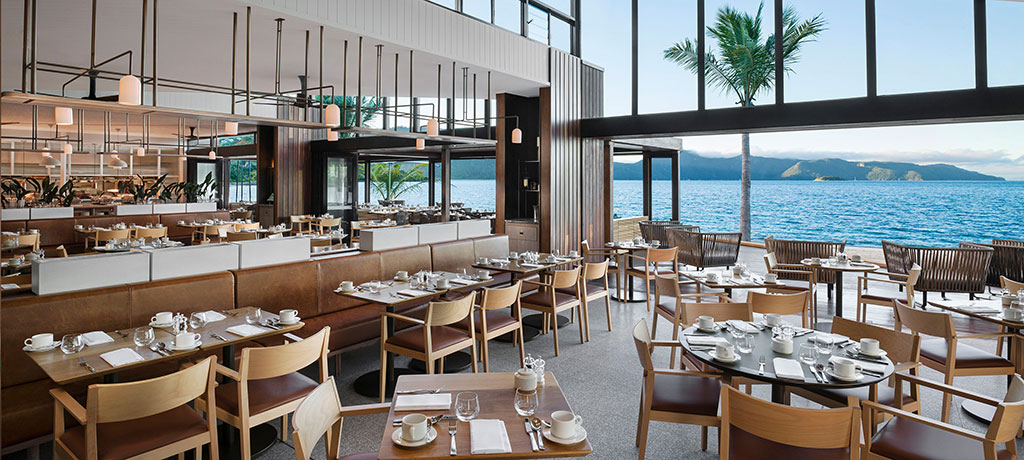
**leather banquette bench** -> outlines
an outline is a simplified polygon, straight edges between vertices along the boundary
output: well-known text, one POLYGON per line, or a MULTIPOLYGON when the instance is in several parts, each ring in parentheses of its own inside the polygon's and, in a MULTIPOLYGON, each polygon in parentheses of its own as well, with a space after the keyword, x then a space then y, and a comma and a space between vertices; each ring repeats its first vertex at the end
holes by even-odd
MULTIPOLYGON (((0 399, 2 403, 2 445, 5 453, 45 441, 52 432, 53 406, 48 390, 55 385, 22 350, 23 340, 36 332, 51 332, 58 338, 72 332, 127 330, 145 325, 157 311, 189 312, 228 309, 252 305, 273 312, 288 308, 296 308, 306 326, 294 334, 303 338, 327 325, 331 327, 330 348, 333 352, 370 342, 379 337, 382 307, 335 294, 333 290, 345 279, 360 283, 372 280, 391 278, 396 271, 449 270, 471 267, 477 257, 507 256, 508 236, 492 235, 471 239, 381 251, 312 259, 306 261, 43 296, 30 295, 4 299, 0 306, 0 399)), ((121 377, 125 381, 165 374, 173 370, 154 365, 126 372, 121 377)), ((73 384, 67 389, 74 395, 83 397, 88 384, 100 382, 98 378, 73 384)), ((506 273, 493 272, 494 285, 507 284, 511 277, 506 273)), ((398 311, 416 316, 422 305, 404 307, 398 311)))
POLYGON ((204 221, 208 219, 216 219, 227 220, 231 217, 229 211, 216 211, 214 212, 203 212, 168 214, 157 214, 114 216, 85 216, 70 218, 30 220, 16 220, 0 222, 0 228, 4 231, 18 231, 32 229, 38 229, 41 235, 40 245, 44 248, 52 248, 63 245, 68 249, 77 251, 82 248, 85 238, 85 234, 74 231, 74 225, 81 225, 87 229, 91 226, 106 227, 116 223, 123 223, 144 226, 148 224, 162 224, 168 228, 168 236, 173 239, 180 240, 187 240, 191 234, 191 229, 177 226, 177 222, 182 220, 189 221, 204 221))

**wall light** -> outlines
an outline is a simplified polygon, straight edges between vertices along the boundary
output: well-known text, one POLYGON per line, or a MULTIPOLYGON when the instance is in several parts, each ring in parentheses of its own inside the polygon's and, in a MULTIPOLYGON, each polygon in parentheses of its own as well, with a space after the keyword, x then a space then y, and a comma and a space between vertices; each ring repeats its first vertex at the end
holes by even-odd
POLYGON ((338 132, 332 130, 328 130, 327 135, 327 140, 330 141, 337 141, 339 138, 338 132))
POLYGON ((514 144, 521 144, 522 140, 522 133, 521 129, 517 128, 516 128, 512 130, 511 135, 511 142, 514 144))
POLYGON ((140 157, 144 157, 145 155, 145 149, 141 146, 136 148, 136 155, 140 157))
POLYGON ((114 169, 122 169, 128 166, 128 165, 125 161, 120 159, 117 154, 113 154, 112 159, 109 164, 109 168, 110 167, 114 169))
POLYGON ((210 150, 208 156, 210 160, 215 160, 216 158, 216 153, 214 150, 210 150))
POLYGON ((64 154, 69 155, 73 153, 73 149, 71 144, 69 143, 65 143, 63 147, 63 152, 64 154))

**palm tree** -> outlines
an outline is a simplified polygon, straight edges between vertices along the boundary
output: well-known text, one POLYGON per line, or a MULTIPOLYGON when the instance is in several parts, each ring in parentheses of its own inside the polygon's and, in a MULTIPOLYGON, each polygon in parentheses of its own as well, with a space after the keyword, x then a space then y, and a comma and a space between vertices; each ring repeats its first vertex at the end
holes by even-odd
MULTIPOLYGON (((775 34, 763 38, 762 19, 763 2, 754 17, 728 6, 718 9, 714 25, 708 27, 707 35, 717 41, 718 55, 712 50, 705 53, 705 79, 710 85, 735 94, 739 106, 746 107, 753 106, 757 96, 771 89, 775 82, 775 34)), ((783 10, 783 61, 786 72, 792 72, 792 65, 798 61, 800 48, 804 43, 814 41, 815 37, 825 30, 826 22, 820 14, 803 22, 790 5, 783 10)), ((749 133, 742 133, 741 138, 742 155, 740 228, 743 240, 749 240, 751 234, 750 211, 750 148, 749 133)), ((695 41, 687 39, 682 42, 677 42, 664 51, 664 59, 679 64, 695 74, 698 70, 698 54, 695 41)))
POLYGON ((410 191, 419 189, 428 179, 424 172, 427 165, 421 163, 409 168, 403 168, 403 163, 373 163, 370 168, 370 186, 380 195, 383 200, 389 201, 397 199, 402 195, 410 191))
MULTIPOLYGON (((383 106, 383 101, 372 97, 364 97, 361 99, 351 96, 346 97, 336 96, 332 98, 329 96, 324 96, 324 100, 328 103, 336 105, 340 107, 347 107, 342 125, 343 127, 356 126, 358 101, 362 100, 361 125, 365 126, 370 121, 377 117, 381 116, 380 110, 383 106)), ((353 133, 341 133, 341 138, 353 137, 353 133)), ((318 100, 319 96, 311 96, 314 100, 318 100)))

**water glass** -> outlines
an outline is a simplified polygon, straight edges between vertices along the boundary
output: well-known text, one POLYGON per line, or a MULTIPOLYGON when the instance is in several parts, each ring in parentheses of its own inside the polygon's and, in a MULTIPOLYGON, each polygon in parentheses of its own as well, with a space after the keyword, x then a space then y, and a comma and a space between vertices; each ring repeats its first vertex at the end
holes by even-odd
POLYGON ((815 345, 808 342, 806 342, 799 345, 799 359, 806 364, 810 365, 814 365, 817 361, 817 351, 815 345))
POLYGON ((821 357, 827 357, 831 355, 833 350, 833 339, 830 337, 818 337, 815 341, 815 345, 818 352, 821 357))
POLYGON ((80 334, 68 334, 63 336, 60 347, 62 352, 66 354, 73 354, 82 350, 85 347, 84 340, 80 334))
POLYGON ((473 419, 478 415, 480 410, 478 396, 476 393, 470 392, 462 392, 457 394, 455 409, 458 420, 465 422, 467 422, 473 419))
POLYGON ((527 391, 516 389, 515 392, 514 406, 518 415, 523 416, 530 416, 535 413, 539 405, 538 394, 536 390, 531 391, 527 391))
POLYGON ((193 330, 195 330, 204 327, 207 323, 204 312, 194 312, 190 314, 189 323, 193 330))
POLYGON ((734 344, 737 351, 742 354, 747 354, 752 352, 754 340, 752 334, 743 334, 739 337, 735 337, 734 344))
POLYGON ((141 347, 145 347, 152 343, 155 339, 154 328, 146 326, 147 327, 141 327, 134 329, 133 340, 136 346, 141 347))
POLYGON ((248 324, 258 324, 261 320, 262 313, 260 308, 256 307, 257 308, 253 308, 246 313, 245 320, 248 324))

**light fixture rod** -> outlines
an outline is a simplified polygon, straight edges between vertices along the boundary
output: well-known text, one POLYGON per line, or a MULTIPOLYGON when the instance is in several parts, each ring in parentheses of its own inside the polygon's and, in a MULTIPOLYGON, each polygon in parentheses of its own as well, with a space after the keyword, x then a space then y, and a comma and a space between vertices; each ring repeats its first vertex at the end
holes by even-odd
POLYGON ((33 94, 37 93, 37 47, 38 43, 37 24, 38 26, 37 17, 37 0, 32 0, 32 12, 31 16, 32 26, 32 30, 31 35, 32 39, 31 58, 31 91, 33 94))
POLYGON ((231 65, 231 94, 230 113, 235 114, 235 99, 236 77, 236 64, 237 44, 238 12, 233 12, 232 29, 232 42, 231 65))
POLYGON ((304 68, 302 86, 302 90, 298 96, 302 96, 303 117, 303 121, 308 121, 308 111, 309 107, 307 90, 309 83, 309 60, 310 38, 310 32, 307 28, 305 31, 304 64, 304 68))
POLYGON ((413 89, 413 50, 409 50, 409 100, 413 107, 412 114, 409 127, 410 131, 417 131, 418 127, 416 116, 418 111, 415 105, 417 101, 413 89))
POLYGON ((246 106, 246 114, 247 116, 251 115, 250 108, 251 102, 250 81, 251 73, 250 75, 251 43, 251 7, 247 7, 246 10, 246 106))
MULTIPOLYGON (((474 121, 477 117, 477 105, 476 107, 477 100, 477 96, 476 92, 477 88, 477 75, 475 72, 473 75, 473 89, 472 93, 473 99, 473 110, 472 110, 474 121)), ((473 137, 476 138, 477 128, 477 123, 475 120, 472 127, 473 131, 473 137)))
MULTIPOLYGON (((28 50, 30 35, 30 14, 31 0, 24 0, 23 5, 23 15, 24 13, 23 24, 22 61, 21 78, 22 82, 21 87, 22 92, 27 92, 28 50)), ((93 0, 93 56, 95 53, 95 6, 96 0, 93 0)))
POLYGON ((275 75, 275 95, 280 94, 280 69, 282 33, 282 28, 285 18, 278 18, 274 20, 277 22, 276 43, 275 75))
POLYGON ((153 0, 153 26, 152 39, 153 43, 152 62, 152 105, 157 107, 158 78, 157 73, 157 68, 158 32, 157 28, 158 0, 153 0))
POLYGON ((343 97, 341 109, 341 125, 346 127, 347 113, 347 79, 348 57, 348 40, 346 39, 343 43, 343 74, 342 93, 343 97))
POLYGON ((141 34, 140 55, 140 69, 139 73, 140 89, 140 100, 143 105, 144 103, 144 89, 146 53, 146 26, 147 20, 148 0, 142 0, 141 34))
POLYGON ((325 112, 326 106, 324 103, 323 86, 323 58, 324 36, 324 26, 320 26, 319 45, 319 87, 319 95, 321 122, 326 120, 325 112))
POLYGON ((469 67, 462 67, 463 73, 463 114, 462 119, 465 120, 468 116, 468 108, 467 104, 468 96, 468 73, 469 67))
MULTIPOLYGON (((397 106, 399 102, 399 64, 400 56, 398 52, 395 55, 394 82, 394 87, 395 91, 394 94, 395 99, 394 104, 397 106)), ((396 131, 398 128, 398 115, 396 109, 394 117, 394 127, 396 131)))
POLYGON ((362 84, 361 86, 362 78, 362 48, 363 38, 361 35, 358 42, 357 63, 357 91, 356 100, 357 104, 355 125, 358 127, 362 127, 362 84))

